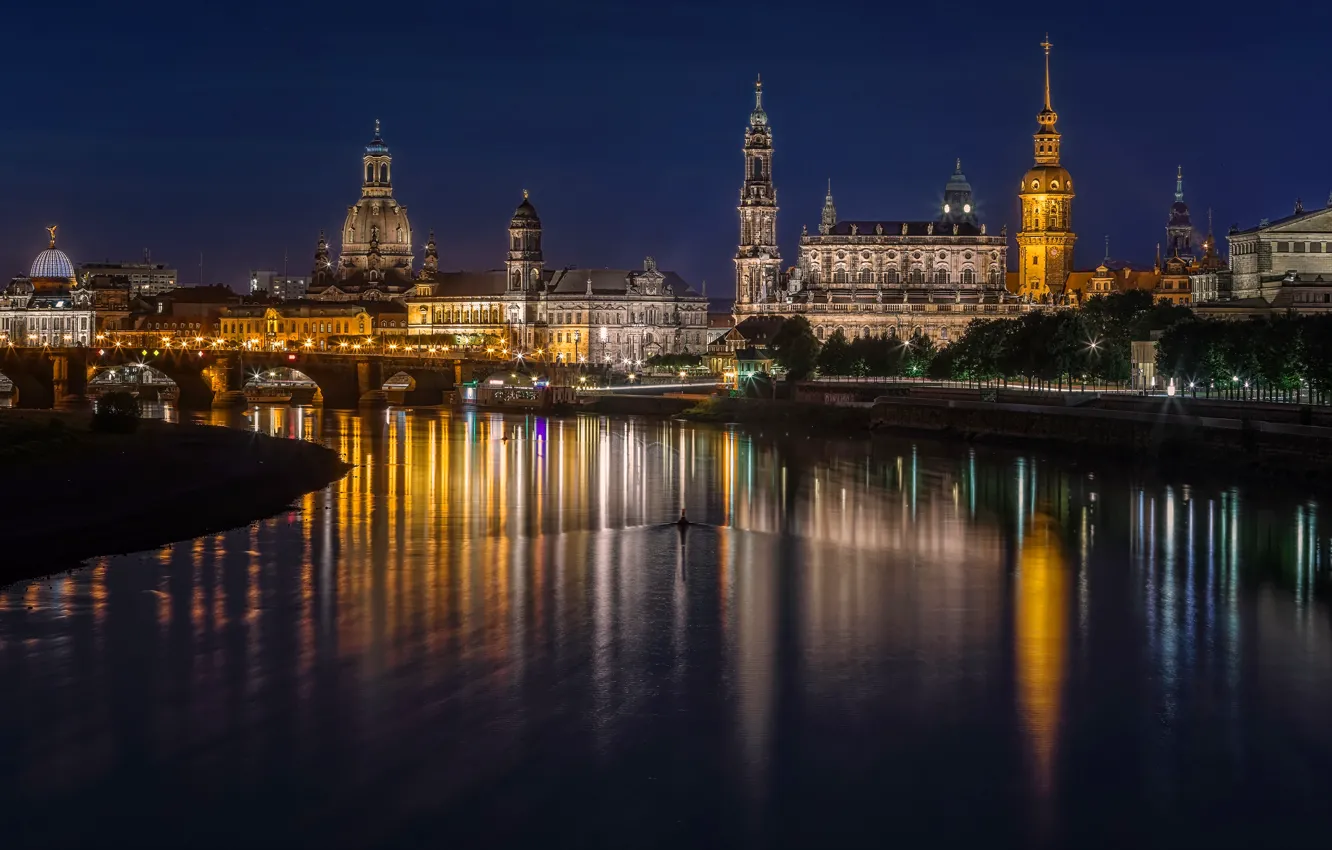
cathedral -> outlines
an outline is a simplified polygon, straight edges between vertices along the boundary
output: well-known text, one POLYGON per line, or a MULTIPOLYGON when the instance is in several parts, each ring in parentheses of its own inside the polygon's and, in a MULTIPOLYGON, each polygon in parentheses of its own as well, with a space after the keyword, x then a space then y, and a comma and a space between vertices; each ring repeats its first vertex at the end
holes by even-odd
POLYGON ((943 342, 956 338, 974 318, 1014 316, 1029 308, 1005 289, 1007 242, 1005 229, 994 235, 978 220, 971 188, 958 162, 944 189, 944 201, 935 220, 839 219, 830 184, 816 233, 801 232, 799 257, 792 268, 783 271, 776 236, 777 199, 772 167, 773 147, 772 128, 762 102, 762 84, 759 80, 742 150, 745 170, 740 197, 740 237, 736 257, 736 300, 734 310, 737 323, 753 317, 805 315, 820 340, 840 330, 848 337, 910 337, 919 333, 943 342))
POLYGON ((334 263, 326 235, 320 234, 308 296, 315 301, 353 302, 400 301, 407 307, 407 334, 421 342, 481 346, 553 360, 629 370, 657 354, 704 354, 707 343, 707 301, 676 273, 660 269, 650 256, 640 269, 546 268, 540 217, 526 192, 510 220, 504 268, 486 271, 441 271, 434 233, 426 240, 422 269, 415 273, 412 231, 406 208, 393 197, 391 155, 376 121, 375 134, 362 155, 362 198, 349 208, 341 233, 341 249, 334 263))
POLYGON ((363 181, 360 201, 349 207, 342 232, 341 253, 335 266, 330 260, 327 240, 321 231, 308 295, 317 300, 346 301, 397 298, 409 293, 413 285, 413 254, 412 232, 406 208, 393 197, 391 153, 381 136, 379 122, 375 121, 375 135, 365 149, 363 160, 363 181))

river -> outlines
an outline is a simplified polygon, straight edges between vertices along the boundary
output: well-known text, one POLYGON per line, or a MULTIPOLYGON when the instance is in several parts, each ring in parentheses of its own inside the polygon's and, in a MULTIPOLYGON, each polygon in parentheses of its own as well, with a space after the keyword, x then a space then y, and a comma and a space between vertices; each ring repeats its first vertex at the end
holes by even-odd
POLYGON ((1319 500, 1228 483, 1157 480, 1089 460, 908 440, 824 439, 658 421, 397 410, 364 415, 260 407, 229 424, 326 442, 358 465, 349 476, 277 517, 148 553, 96 559, 81 570, 0 590, 0 821, 7 846, 127 846, 850 847, 979 845, 991 847, 1326 847, 1332 815, 1332 644, 1327 507, 1319 500), (673 524, 683 506, 694 525, 682 533, 673 524))

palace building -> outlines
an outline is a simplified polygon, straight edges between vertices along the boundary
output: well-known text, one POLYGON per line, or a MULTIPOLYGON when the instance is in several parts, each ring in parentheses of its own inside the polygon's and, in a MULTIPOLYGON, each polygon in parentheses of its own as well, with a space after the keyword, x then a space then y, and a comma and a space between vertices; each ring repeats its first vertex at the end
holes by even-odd
POLYGON ((362 193, 359 201, 349 207, 341 234, 341 253, 335 266, 330 260, 327 240, 321 231, 308 293, 311 298, 334 301, 377 300, 400 297, 410 292, 413 285, 413 262, 412 231, 406 208, 393 197, 392 174, 392 158, 376 120, 374 136, 365 149, 362 161, 362 193))
POLYGON ((56 247, 56 226, 48 227, 49 247, 39 253, 31 265, 28 276, 15 278, 0 295, 0 343, 18 346, 87 346, 91 344, 95 325, 92 291, 77 281, 74 267, 67 255, 56 247))
POLYGON ((546 268, 544 256, 541 221, 526 191, 509 224, 508 250, 504 269, 478 272, 440 272, 433 236, 428 244, 425 267, 406 303, 409 335, 423 338, 448 337, 464 345, 495 347, 560 362, 586 364, 627 370, 658 354, 705 354, 707 346, 707 300, 674 272, 662 271, 650 256, 640 269, 546 268))
POLYGON ((958 163, 944 190, 944 201, 936 220, 839 219, 829 185, 817 233, 802 232, 797 264, 783 274, 776 238, 777 197, 773 175, 773 138, 771 124, 762 104, 762 80, 755 85, 755 101, 742 148, 745 170, 740 196, 740 237, 736 257, 736 322, 763 317, 806 316, 820 340, 839 330, 849 337, 908 337, 920 333, 943 342, 956 338, 974 318, 1014 316, 1029 308, 1005 289, 1006 231, 992 234, 978 219, 971 188, 958 163))

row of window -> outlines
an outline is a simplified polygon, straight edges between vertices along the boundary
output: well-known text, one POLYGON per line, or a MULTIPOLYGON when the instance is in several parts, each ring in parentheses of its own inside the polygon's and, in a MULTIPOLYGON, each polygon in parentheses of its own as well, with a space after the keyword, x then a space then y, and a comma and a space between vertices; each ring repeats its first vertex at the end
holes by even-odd
MULTIPOLYGON (((878 274, 869 269, 860 269, 854 279, 857 284, 872 285, 883 283, 889 286, 900 286, 902 277, 899 269, 890 269, 886 273, 878 274)), ((940 267, 929 272, 930 283, 941 285, 949 284, 954 281, 948 268, 940 267)), ((927 272, 921 268, 912 268, 907 275, 907 283, 912 284, 925 284, 927 272)), ((851 272, 838 269, 831 274, 831 284, 850 284, 852 280, 851 272)), ((963 285, 974 285, 979 281, 974 269, 964 268, 959 277, 959 282, 963 285)), ((990 269, 990 283, 996 285, 1003 283, 1002 275, 998 267, 990 269)), ((811 272, 810 280, 814 284, 824 283, 824 275, 816 269, 811 272)))
MULTIPOLYGON (((927 335, 945 341, 949 339, 949 329, 945 327, 935 328, 931 327, 917 326, 911 330, 910 336, 927 335)), ((863 338, 898 338, 898 333, 896 326, 891 326, 881 331, 873 330, 867 326, 862 326, 859 335, 863 338)), ((815 327, 815 336, 820 340, 824 340, 839 331, 849 338, 854 338, 855 334, 854 328, 849 336, 844 327, 840 326, 830 328, 820 325, 815 327)))
POLYGON ((1302 241, 1292 242, 1283 242, 1276 242, 1276 251, 1280 253, 1327 253, 1326 242, 1306 242, 1302 241))
MULTIPOLYGON (((282 321, 269 322, 264 320, 254 321, 227 321, 222 323, 222 332, 226 334, 245 333, 280 333, 284 331, 282 321)), ((346 334, 352 332, 352 323, 348 321, 314 322, 307 321, 298 323, 293 321, 289 323, 286 332, 293 333, 301 332, 306 333, 323 333, 346 334)), ((356 332, 364 334, 367 329, 363 318, 356 323, 356 332)))

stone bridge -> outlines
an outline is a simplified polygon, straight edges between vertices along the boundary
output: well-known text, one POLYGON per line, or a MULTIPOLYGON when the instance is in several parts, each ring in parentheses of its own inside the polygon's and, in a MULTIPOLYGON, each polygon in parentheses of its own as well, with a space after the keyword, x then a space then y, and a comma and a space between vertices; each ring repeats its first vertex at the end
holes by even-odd
MULTIPOLYGON (((309 377, 320 389, 316 399, 329 408, 346 409, 386 405, 383 382, 401 372, 412 378, 412 385, 404 394, 405 405, 439 404, 454 386, 507 368, 504 362, 436 357, 426 358, 396 355, 240 351, 232 350, 171 350, 149 354, 121 348, 30 348, 13 346, 0 350, 0 370, 16 387, 16 407, 47 408, 85 404, 88 382, 101 370, 142 362, 170 378, 179 388, 178 406, 188 409, 245 405, 244 386, 252 375, 277 368, 292 368, 309 377)), ((557 383, 568 383, 567 368, 544 364, 540 367, 557 383)))

